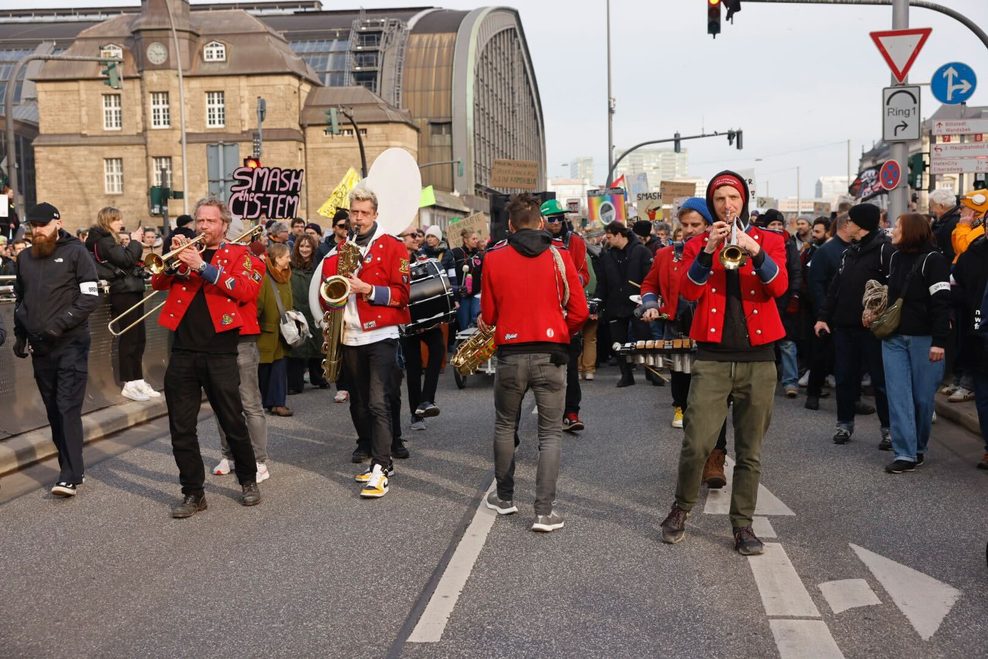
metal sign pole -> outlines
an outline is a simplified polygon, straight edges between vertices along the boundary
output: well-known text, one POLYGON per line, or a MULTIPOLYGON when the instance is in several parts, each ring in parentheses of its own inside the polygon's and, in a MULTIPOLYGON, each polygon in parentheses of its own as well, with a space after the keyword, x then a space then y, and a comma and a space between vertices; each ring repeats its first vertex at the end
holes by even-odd
MULTIPOLYGON (((909 189, 907 177, 900 177, 899 185, 889 192, 889 202, 888 213, 890 225, 894 225, 898 217, 907 211, 909 206, 909 189)), ((905 29, 909 27, 908 15, 909 9, 909 0, 893 0, 893 12, 892 29, 905 29)), ((891 159, 899 163, 900 168, 904 168, 908 160, 908 142, 893 142, 891 146, 891 159)), ((893 75, 891 83, 894 86, 899 84, 893 75)), ((907 78, 902 81, 902 85, 908 84, 907 78)))

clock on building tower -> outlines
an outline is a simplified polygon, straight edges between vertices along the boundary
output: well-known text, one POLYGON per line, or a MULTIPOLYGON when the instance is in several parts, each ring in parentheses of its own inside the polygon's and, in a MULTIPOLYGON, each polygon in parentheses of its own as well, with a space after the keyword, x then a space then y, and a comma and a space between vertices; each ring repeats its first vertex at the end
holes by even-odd
POLYGON ((160 65, 164 63, 168 58, 168 50, 166 46, 159 42, 152 42, 147 47, 146 52, 148 60, 151 64, 160 65))

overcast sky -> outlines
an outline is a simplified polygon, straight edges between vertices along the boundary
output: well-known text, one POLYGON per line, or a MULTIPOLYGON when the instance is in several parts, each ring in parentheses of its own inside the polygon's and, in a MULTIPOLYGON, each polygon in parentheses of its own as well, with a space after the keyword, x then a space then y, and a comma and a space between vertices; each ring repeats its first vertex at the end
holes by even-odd
MULTIPOLYGON (((784 197, 796 194, 796 166, 800 167, 800 195, 811 198, 817 177, 847 173, 847 139, 851 140, 852 171, 861 152, 881 138, 881 90, 891 82, 888 68, 867 33, 891 28, 892 7, 836 6, 748 3, 715 40, 706 34, 706 0, 612 0, 613 90, 617 109, 614 132, 617 151, 646 140, 731 128, 744 130, 744 151, 727 146, 726 136, 688 142, 691 176, 707 177, 723 168, 755 168, 759 194, 784 197)), ((570 159, 592 155, 599 180, 605 177, 607 146, 605 0, 515 0, 533 59, 544 113, 550 177, 568 176, 570 159)), ((935 11, 911 8, 910 27, 933 27, 933 32, 912 69, 910 82, 926 84, 939 66, 952 60, 969 64, 981 78, 970 105, 988 105, 988 50, 964 25, 935 11)), ((939 0, 984 27, 988 26, 988 0, 939 0)), ((399 0, 322 1, 327 9, 424 6, 428 3, 399 0)), ((38 6, 136 5, 138 1, 92 0, 81 2, 39 0, 38 6)), ((469 10, 485 4, 467 0, 446 0, 438 6, 469 10)), ((922 116, 928 116, 939 106, 926 86, 922 99, 922 116)), ((0 0, 0 8, 23 7, 23 0, 0 0)))

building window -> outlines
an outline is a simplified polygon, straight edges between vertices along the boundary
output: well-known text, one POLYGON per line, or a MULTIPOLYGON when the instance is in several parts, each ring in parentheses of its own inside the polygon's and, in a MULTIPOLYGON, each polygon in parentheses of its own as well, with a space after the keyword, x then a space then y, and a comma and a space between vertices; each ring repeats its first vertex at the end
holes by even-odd
POLYGON ((99 57, 103 59, 112 59, 123 60, 123 50, 119 45, 113 44, 107 44, 100 47, 99 57))
POLYGON ((172 157, 152 157, 152 169, 154 186, 171 186, 172 182, 172 157))
POLYGON ((225 127, 225 96, 223 91, 215 91, 213 92, 206 92, 206 126, 209 128, 220 128, 225 127))
POLYGON ((224 44, 217 41, 213 41, 204 46, 203 56, 205 62, 225 62, 227 58, 226 55, 226 48, 224 44))
POLYGON ((169 96, 168 92, 151 92, 151 124, 152 128, 166 128, 170 127, 170 117, 169 96))
POLYGON ((104 130, 122 130, 122 102, 120 94, 103 94, 103 126, 104 130))
POLYGON ((106 158, 104 161, 104 185, 106 194, 123 194, 123 158, 106 158))

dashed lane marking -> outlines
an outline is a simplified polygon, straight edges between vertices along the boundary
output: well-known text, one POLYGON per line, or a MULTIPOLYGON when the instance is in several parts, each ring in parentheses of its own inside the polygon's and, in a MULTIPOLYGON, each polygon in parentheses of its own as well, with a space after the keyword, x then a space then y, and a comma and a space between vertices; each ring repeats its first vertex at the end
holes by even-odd
POLYGON ((782 659, 843 659, 844 656, 832 636, 826 624, 821 620, 796 620, 777 619, 768 621, 782 659))
POLYGON ((759 516, 753 516, 752 527, 755 534, 760 538, 777 538, 777 535, 768 518, 759 516))
MULTIPOLYGON (((725 465, 725 475, 727 483, 724 488, 717 490, 709 490, 707 496, 703 513, 708 514, 726 515, 729 513, 733 479, 733 470, 735 463, 733 459, 727 458, 725 465)), ((763 515, 795 516, 794 512, 764 486, 759 484, 758 496, 755 515, 763 515)))
POLYGON ((818 584, 821 592, 833 612, 838 614, 849 609, 882 604, 881 602, 869 585, 864 579, 845 579, 818 584))
POLYGON ((763 555, 749 557, 749 563, 761 596, 764 608, 768 616, 819 618, 820 613, 781 544, 770 542, 764 545, 763 555))

